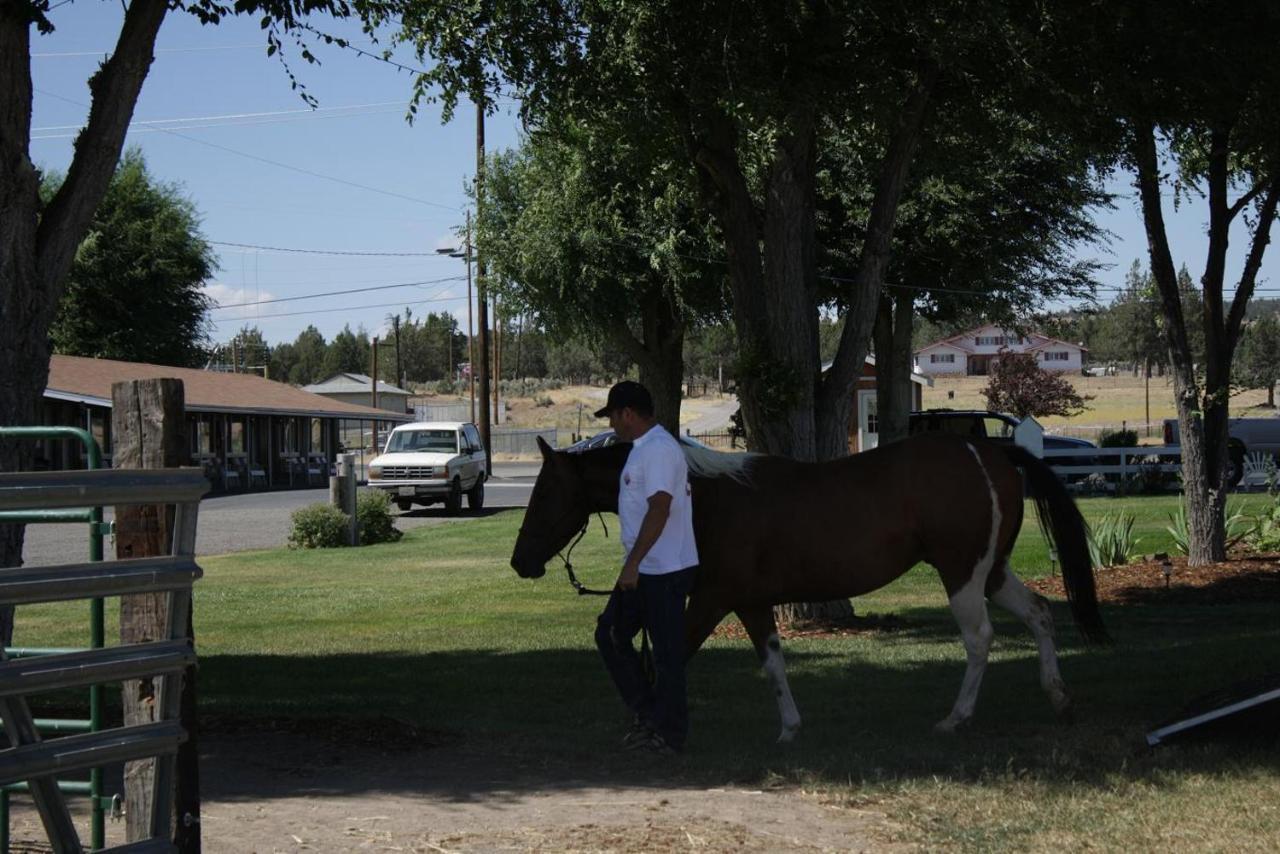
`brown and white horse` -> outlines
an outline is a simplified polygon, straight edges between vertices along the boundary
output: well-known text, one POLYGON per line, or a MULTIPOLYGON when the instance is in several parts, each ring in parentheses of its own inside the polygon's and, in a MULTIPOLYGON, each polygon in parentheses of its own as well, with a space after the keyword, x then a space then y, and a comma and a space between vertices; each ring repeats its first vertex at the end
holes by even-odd
MULTIPOLYGON (((993 635, 987 612, 987 599, 1013 613, 1029 627, 1038 645, 1041 684, 1058 713, 1067 713, 1070 704, 1059 672, 1049 603, 1023 586, 1007 564, 1023 518, 1024 470, 1045 534, 1057 551, 1074 620, 1087 640, 1107 640, 1098 610, 1085 523, 1074 503, 1048 466, 1020 447, 939 434, 926 434, 836 461, 810 464, 762 455, 725 454, 685 444, 691 475, 695 536, 701 561, 686 612, 688 653, 691 657, 728 613, 735 612, 749 634, 778 699, 782 742, 794 737, 801 720, 788 686, 772 606, 783 603, 825 601, 862 595, 888 584, 922 560, 934 566, 940 575, 967 652, 967 666, 954 708, 936 727, 949 732, 972 718, 993 635)), ((577 454, 555 452, 539 439, 544 459, 510 562, 520 577, 536 579, 596 512, 617 512, 619 476, 631 446, 623 444, 577 454)))

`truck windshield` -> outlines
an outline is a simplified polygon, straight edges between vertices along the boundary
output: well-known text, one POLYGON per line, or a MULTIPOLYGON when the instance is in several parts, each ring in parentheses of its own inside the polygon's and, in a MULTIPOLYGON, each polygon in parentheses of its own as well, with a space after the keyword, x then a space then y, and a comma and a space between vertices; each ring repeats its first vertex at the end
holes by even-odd
POLYGON ((386 448, 386 453, 409 452, 435 452, 458 453, 457 431, 437 429, 434 430, 406 430, 393 432, 386 448))

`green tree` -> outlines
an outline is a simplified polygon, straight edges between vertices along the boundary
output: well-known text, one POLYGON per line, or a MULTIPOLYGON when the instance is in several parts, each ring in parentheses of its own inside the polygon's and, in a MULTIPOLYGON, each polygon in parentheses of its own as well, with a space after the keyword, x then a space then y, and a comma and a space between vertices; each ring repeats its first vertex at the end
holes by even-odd
POLYGON ((366 331, 362 327, 356 332, 352 332, 347 324, 336 336, 327 347, 321 371, 323 379, 339 373, 352 373, 369 374, 372 362, 372 351, 370 339, 366 331))
POLYGON ((700 318, 723 313, 723 268, 703 260, 714 251, 708 245, 705 220, 680 172, 667 161, 649 159, 649 151, 594 125, 565 120, 530 136, 520 151, 492 157, 487 164, 478 233, 492 268, 491 287, 502 296, 504 307, 528 314, 555 337, 580 338, 600 353, 617 355, 639 367, 639 379, 653 393, 658 420, 673 432, 678 428, 683 374, 683 344, 686 330, 700 318))
MULTIPOLYGON (((201 288, 216 267, 213 250, 200 233, 198 212, 177 185, 157 182, 149 172, 139 149, 132 149, 124 155, 77 251, 49 332, 56 353, 179 366, 202 366, 208 343, 207 311, 213 303, 201 288)), ((41 191, 48 200, 62 183, 60 176, 47 179, 41 191)))
POLYGON ((1224 560, 1226 551, 1224 521, 1230 387, 1233 359, 1280 200, 1280 65, 1274 61, 1274 47, 1280 36, 1280 6, 1261 0, 1232 4, 1229 9, 1195 0, 1180 0, 1155 7, 1143 0, 1122 0, 1108 5, 1102 15, 1092 6, 1081 17, 1082 32, 1070 40, 1091 48, 1078 53, 1075 68, 1085 92, 1100 104, 1099 114, 1111 120, 1118 139, 1118 161, 1134 174, 1147 235, 1151 272, 1157 287, 1174 382, 1182 453, 1183 482, 1188 501, 1189 564, 1197 565, 1224 560), (1163 198, 1171 174, 1177 197, 1207 202, 1207 253, 1199 287, 1202 309, 1197 316, 1188 316, 1164 221, 1163 198), (1242 218, 1249 238, 1244 266, 1231 280, 1235 296, 1226 301, 1228 237, 1233 223, 1242 218), (1203 360, 1198 364, 1194 328, 1203 333, 1203 360))
POLYGON ((1235 382, 1245 388, 1265 388, 1267 392, 1267 407, 1275 408, 1275 383, 1280 380, 1280 323, 1275 314, 1266 314, 1245 325, 1239 357, 1234 361, 1235 382))
POLYGON ((295 360, 286 376, 280 376, 273 371, 273 378, 285 380, 295 385, 308 385, 327 378, 323 375, 327 347, 324 337, 313 325, 308 325, 296 338, 292 346, 295 360))

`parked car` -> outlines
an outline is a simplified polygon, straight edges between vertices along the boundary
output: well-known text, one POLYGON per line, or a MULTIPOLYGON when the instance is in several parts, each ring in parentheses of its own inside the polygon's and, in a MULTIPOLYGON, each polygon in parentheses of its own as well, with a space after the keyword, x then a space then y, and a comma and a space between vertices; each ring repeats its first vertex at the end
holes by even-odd
MULTIPOLYGON (((1280 450, 1280 418, 1274 417, 1229 419, 1227 486, 1233 487, 1239 484, 1244 475, 1246 454, 1255 453, 1275 457, 1280 450)), ((1180 445, 1178 419, 1164 419, 1163 426, 1163 440, 1166 445, 1180 445)))
POLYGON ((460 512, 464 493, 470 510, 477 511, 483 507, 487 459, 475 424, 460 422, 415 422, 395 428, 388 437, 383 453, 369 464, 368 487, 384 490, 402 511, 408 511, 414 504, 425 505, 443 503, 447 512, 454 515, 460 512))

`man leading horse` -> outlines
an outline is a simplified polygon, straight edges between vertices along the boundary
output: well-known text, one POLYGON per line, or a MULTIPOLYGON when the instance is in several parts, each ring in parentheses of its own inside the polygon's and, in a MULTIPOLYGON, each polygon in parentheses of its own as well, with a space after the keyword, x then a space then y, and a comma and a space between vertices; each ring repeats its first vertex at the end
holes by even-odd
POLYGON ((625 381, 614 385, 597 417, 607 417, 619 440, 633 445, 618 482, 618 511, 625 559, 615 587, 598 621, 595 639, 606 666, 625 704, 634 714, 633 726, 624 739, 624 747, 662 754, 680 752, 688 734, 685 670, 685 603, 692 586, 698 555, 694 537, 688 467, 679 443, 656 421, 651 395, 640 383, 625 381), (649 634, 655 677, 650 683, 633 641, 642 628, 649 634))

